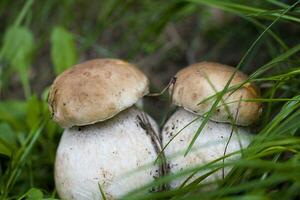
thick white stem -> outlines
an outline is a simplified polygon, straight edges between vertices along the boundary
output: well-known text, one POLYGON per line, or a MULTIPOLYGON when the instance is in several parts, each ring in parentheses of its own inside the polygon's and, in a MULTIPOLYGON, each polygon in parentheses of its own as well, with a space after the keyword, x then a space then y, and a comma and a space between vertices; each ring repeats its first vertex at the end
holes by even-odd
MULTIPOLYGON (((250 141, 250 136, 245 128, 238 127, 236 132, 232 132, 232 126, 227 123, 220 123, 209 121, 203 129, 196 141, 190 153, 186 156, 183 155, 203 120, 204 119, 194 114, 183 109, 180 109, 174 113, 164 126, 162 131, 163 145, 164 146, 182 129, 183 129, 170 143, 165 150, 165 154, 167 158, 167 162, 170 168, 170 173, 177 173, 183 170, 187 170, 187 169, 205 164, 223 156, 225 151, 228 154, 247 146, 250 141), (199 118, 195 122, 191 123, 195 118, 199 118), (183 128, 190 123, 191 124, 185 128, 183 128)), ((205 179, 205 181, 211 181, 222 178, 223 171, 219 170, 205 179)), ((181 185, 188 176, 172 181, 171 187, 177 187, 181 185)), ((208 171, 202 171, 195 175, 189 182, 190 182, 208 171)), ((226 161, 234 159, 238 159, 240 155, 236 155, 226 159, 226 161)), ((231 169, 229 168, 225 168, 225 175, 231 169)))
MULTIPOLYGON (((157 157, 157 153, 153 145, 149 135, 140 122, 141 115, 146 115, 134 107, 124 111, 108 121, 82 127, 75 127, 66 129, 62 137, 57 151, 55 167, 55 180, 56 186, 59 196, 63 199, 102 199, 99 187, 99 184, 108 199, 113 199, 121 197, 128 192, 152 181, 158 176, 158 167, 153 163, 157 157)), ((151 124, 156 133, 158 133, 158 128, 155 122, 148 116, 150 124, 151 124)))

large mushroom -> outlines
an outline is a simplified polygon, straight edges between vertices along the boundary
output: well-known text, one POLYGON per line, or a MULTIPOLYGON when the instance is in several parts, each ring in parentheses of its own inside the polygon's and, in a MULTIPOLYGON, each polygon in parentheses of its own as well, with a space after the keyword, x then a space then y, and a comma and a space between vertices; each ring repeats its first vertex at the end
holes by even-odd
MULTIPOLYGON (((247 80, 247 76, 238 70, 235 74, 235 68, 221 64, 209 62, 200 62, 187 67, 179 71, 175 76, 175 81, 169 90, 172 97, 173 104, 181 107, 170 118, 164 126, 162 131, 163 145, 165 148, 165 153, 171 173, 177 173, 186 169, 205 164, 230 153, 240 150, 249 144, 251 137, 248 130, 244 126, 250 125, 258 119, 261 111, 261 104, 257 102, 245 101, 247 99, 254 99, 259 97, 259 90, 252 84, 248 83, 235 90, 227 92, 219 103, 216 110, 211 116, 209 120, 196 140, 190 152, 184 157, 184 153, 188 147, 203 120, 203 116, 209 112, 216 98, 208 98, 223 90, 233 74, 234 76, 230 83, 229 87, 237 86, 247 80)), ((214 173, 204 180, 211 181, 220 179, 227 173, 230 168, 225 168, 214 173)), ((177 187, 183 183, 186 177, 171 182, 171 187, 177 187)), ((226 161, 239 158, 239 154, 226 159, 226 161)), ((191 181, 203 174, 205 172, 194 175, 190 180, 191 181)))
POLYGON ((79 64, 64 72, 56 78, 51 88, 49 96, 49 107, 54 119, 61 127, 65 128, 57 150, 55 165, 55 181, 57 192, 62 199, 102 199, 104 194, 107 199, 116 199, 130 191, 150 182, 160 175, 161 171, 154 163, 160 150, 158 132, 158 128, 155 122, 145 113, 136 108, 134 104, 148 92, 148 79, 138 68, 126 62, 115 59, 97 59, 79 64))

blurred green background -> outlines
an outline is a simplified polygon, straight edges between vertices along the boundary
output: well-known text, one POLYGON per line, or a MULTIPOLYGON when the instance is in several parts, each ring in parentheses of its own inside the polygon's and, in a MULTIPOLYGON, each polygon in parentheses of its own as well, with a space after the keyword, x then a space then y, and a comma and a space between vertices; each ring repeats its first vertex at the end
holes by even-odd
MULTIPOLYGON (((0 0, 0 36, 1 40, 0 61, 0 198, 19 199, 57 198, 54 187, 53 176, 53 165, 56 150, 62 131, 50 118, 46 102, 48 89, 56 75, 75 64, 89 59, 109 57, 123 59, 136 64, 147 74, 151 81, 152 92, 157 92, 164 88, 176 72, 183 67, 199 61, 214 61, 234 66, 239 65, 240 69, 248 74, 259 72, 250 79, 261 88, 265 110, 260 120, 253 128, 256 132, 265 131, 259 134, 269 134, 271 128, 283 131, 276 136, 283 136, 293 141, 292 147, 296 157, 290 155, 281 159, 289 160, 293 158, 299 167, 299 151, 298 129, 300 121, 299 115, 293 116, 299 109, 297 96, 300 90, 299 74, 300 66, 300 9, 297 1, 275 0, 228 0, 224 1, 210 0, 189 0, 185 1, 173 0, 160 1, 156 0, 89 0, 34 0, 0 0), (296 104, 289 114, 282 114, 282 106, 289 106, 296 104), (285 120, 292 121, 290 125, 280 126, 285 120), (274 121, 279 116, 281 120, 274 121)), ((169 111, 167 94, 156 98, 146 98, 146 109, 158 122, 162 123, 169 111)), ((281 193, 277 197, 285 197, 298 198, 300 191, 299 180, 296 178, 296 187, 293 182, 286 183, 293 188, 289 194, 281 193)), ((271 186, 266 185, 259 194, 267 198, 271 186)), ((274 186, 280 191, 281 184, 286 184, 281 182, 274 186)), ((269 160, 278 155, 274 153, 267 158, 269 160)), ((279 160, 286 150, 282 150, 282 154, 275 161, 279 160)), ((264 155, 259 159, 265 159, 264 155)), ((300 177, 299 172, 296 177, 300 177)), ((249 176, 249 180, 254 178, 249 176)))

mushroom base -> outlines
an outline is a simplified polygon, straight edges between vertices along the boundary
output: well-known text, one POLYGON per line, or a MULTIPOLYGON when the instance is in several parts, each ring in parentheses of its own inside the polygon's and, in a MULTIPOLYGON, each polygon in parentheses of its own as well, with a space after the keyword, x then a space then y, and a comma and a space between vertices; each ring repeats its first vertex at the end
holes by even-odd
POLYGON ((107 199, 116 199, 137 188, 154 180, 158 175, 159 171, 159 167, 153 164, 157 157, 157 153, 152 140, 145 128, 141 123, 140 119, 146 116, 157 135, 158 127, 154 121, 144 113, 135 108, 131 108, 124 111, 108 121, 82 127, 74 127, 65 130, 61 139, 57 152, 55 166, 55 183, 59 196, 63 199, 102 199, 100 188, 102 189, 107 199))
MULTIPOLYGON (((184 154, 203 120, 200 116, 193 114, 181 108, 173 114, 164 126, 162 133, 163 147, 182 129, 183 129, 169 144, 165 149, 165 155, 166 155, 170 173, 175 174, 187 169, 203 165, 208 163, 223 156, 225 151, 228 154, 247 146, 250 141, 250 136, 245 128, 238 127, 236 132, 232 132, 232 127, 230 124, 213 122, 209 120, 196 140, 192 149, 185 157, 184 154), (226 150, 226 146, 231 134, 232 136, 226 150), (194 119, 195 121, 191 123, 194 119), (187 124, 188 126, 184 128, 187 124)), ((219 170, 207 177, 204 181, 209 182, 216 180, 221 179, 223 175, 223 170, 219 170)), ((174 188, 179 186, 190 176, 183 176, 171 182, 171 187, 174 188)), ((189 183, 210 171, 200 171, 191 178, 187 183, 189 183)), ((240 155, 236 155, 228 157, 225 161, 236 159, 238 159, 240 155)), ((224 175, 226 175, 231 168, 224 168, 224 175)))

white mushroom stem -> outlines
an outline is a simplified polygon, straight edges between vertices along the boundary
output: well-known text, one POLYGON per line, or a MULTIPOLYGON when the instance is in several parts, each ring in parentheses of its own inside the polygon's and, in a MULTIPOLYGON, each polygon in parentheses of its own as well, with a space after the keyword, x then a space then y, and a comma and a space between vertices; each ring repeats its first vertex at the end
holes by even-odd
MULTIPOLYGON (((183 170, 186 170, 193 167, 200 166, 219 158, 226 154, 228 154, 239 150, 249 144, 250 140, 250 136, 244 128, 238 127, 236 132, 232 132, 232 126, 229 124, 213 122, 214 121, 208 121, 194 144, 193 149, 184 157, 184 153, 191 141, 203 120, 204 119, 198 116, 181 108, 174 113, 164 126, 162 133, 162 138, 164 147, 181 129, 183 129, 169 144, 165 149, 165 153, 170 170, 171 173, 177 173, 183 170), (184 127, 190 122, 191 124, 185 128, 184 127), (192 122, 195 118, 200 118, 193 122, 192 122)), ((205 181, 211 181, 222 178, 223 170, 219 170, 205 179, 205 181)), ((180 186, 185 181, 188 176, 175 180, 171 183, 171 187, 174 188, 180 186)), ((195 175, 189 182, 190 182, 208 171, 202 171, 195 175)), ((236 159, 237 159, 241 156, 237 154, 226 159, 226 161, 236 159)), ((225 176, 231 168, 225 168, 224 172, 225 176)))
POLYGON ((57 152, 55 166, 55 181, 57 190, 61 199, 103 199, 100 192, 99 185, 108 199, 116 199, 137 188, 152 181, 158 176, 159 170, 158 166, 154 165, 154 162, 157 157, 157 151, 153 144, 153 139, 145 129, 140 120, 146 118, 155 132, 158 133, 158 128, 155 122, 149 116, 135 108, 131 108, 122 112, 115 117, 105 122, 102 122, 82 127, 75 127, 65 130, 61 139, 57 152), (141 167, 149 165, 142 169, 141 167))

